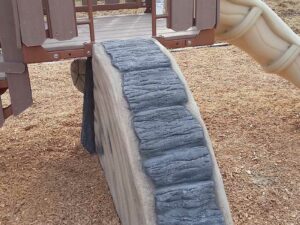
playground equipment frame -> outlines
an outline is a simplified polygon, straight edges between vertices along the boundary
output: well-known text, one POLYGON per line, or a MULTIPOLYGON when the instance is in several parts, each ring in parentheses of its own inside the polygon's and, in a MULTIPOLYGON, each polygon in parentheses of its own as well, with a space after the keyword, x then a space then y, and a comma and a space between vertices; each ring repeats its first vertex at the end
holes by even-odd
MULTIPOLYGON (((92 0, 87 0, 87 6, 74 6, 77 13, 78 12, 84 12, 88 14, 88 20, 81 21, 77 21, 75 17, 77 26, 88 24, 90 33, 90 43, 83 43, 81 47, 76 46, 52 51, 47 50, 41 47, 31 47, 23 46, 24 61, 29 64, 32 63, 39 63, 43 62, 56 61, 66 59, 83 57, 87 57, 91 56, 92 46, 95 41, 95 32, 94 25, 93 12, 98 11, 116 10, 123 9, 136 9, 146 7, 148 7, 145 2, 138 0, 132 3, 124 3, 101 5, 93 5, 92 0)), ((156 15, 156 0, 152 0, 152 37, 156 39, 163 44, 166 48, 180 48, 197 46, 206 45, 210 45, 214 43, 215 29, 209 29, 201 31, 198 35, 188 35, 180 37, 172 38, 166 38, 162 36, 157 34, 157 20, 162 18, 168 19, 169 15, 156 15)), ((218 5, 216 14, 218 19, 218 13, 219 7, 218 5)), ((46 32, 51 34, 51 29, 46 32)), ((171 5, 171 0, 167 2, 171 5)), ((219 5, 219 0, 217 0, 217 1, 219 5)))
MULTIPOLYGON (((148 1, 137 0, 133 2, 99 5, 93 5, 93 0, 86 0, 86 5, 76 6, 74 0, 68 0, 61 4, 60 0, 14 0, 8 1, 4 0, 0 0, 0 44, 3 54, 0 54, 0 75, 6 73, 6 79, 0 79, 0 93, 1 95, 9 89, 11 105, 3 108, 0 97, 0 128, 10 115, 18 115, 32 104, 32 96, 28 69, 26 64, 57 61, 61 60, 85 57, 91 57, 93 45, 96 41, 93 12, 100 11, 127 9, 152 8, 152 37, 156 39, 168 48, 179 48, 203 45, 209 45, 214 43, 214 30, 217 25, 219 10, 219 0, 209 0, 218 6, 213 16, 216 17, 214 27, 207 29, 201 30, 198 34, 169 37, 165 37, 157 33, 157 20, 162 19, 171 20, 169 13, 162 15, 157 15, 156 10, 156 0, 152 0, 151 7, 148 1), (77 27, 83 25, 88 25, 89 29, 89 41, 81 43, 80 45, 64 45, 64 40, 70 40, 78 35, 77 27), (63 44, 56 48, 46 48, 42 45, 46 39, 56 39, 63 42, 63 44), (87 13, 87 18, 78 20, 76 16, 77 12, 87 13), (66 28, 60 24, 62 22, 66 23, 66 28)), ((203 0, 197 0, 203 4, 209 5, 203 0)), ((168 5, 172 3, 171 0, 168 0, 168 5)))

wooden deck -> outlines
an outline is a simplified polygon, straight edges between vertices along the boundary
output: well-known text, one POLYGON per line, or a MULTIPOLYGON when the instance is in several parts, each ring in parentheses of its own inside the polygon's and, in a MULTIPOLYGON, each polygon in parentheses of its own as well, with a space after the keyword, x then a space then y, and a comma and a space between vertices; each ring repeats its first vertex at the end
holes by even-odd
MULTIPOLYGON (((94 20, 95 33, 96 39, 96 44, 104 41, 120 39, 141 38, 148 38, 152 37, 152 18, 151 14, 142 14, 138 15, 125 15, 109 16, 95 17, 94 20)), ((90 43, 90 36, 89 29, 88 25, 78 25, 78 37, 72 39, 67 41, 60 41, 52 39, 47 39, 44 44, 43 47, 50 50, 77 48, 82 46, 84 42, 90 43)), ((174 35, 176 36, 181 35, 188 35, 195 34, 195 31, 181 32, 176 32, 166 27, 166 19, 158 19, 157 22, 157 33, 161 35, 167 36, 174 35)), ((5 73, 0 73, 0 80, 6 79, 5 73)), ((0 61, 3 61, 2 55, 0 53, 0 61)))
MULTIPOLYGON (((95 28, 96 43, 103 42, 103 41, 119 39, 142 38, 150 38, 152 35, 152 19, 151 14, 142 14, 140 15, 128 15, 110 16, 98 17, 94 18, 95 28)), ((77 27, 79 36, 68 41, 47 40, 43 46, 48 49, 55 49, 60 48, 63 46, 69 47, 72 46, 76 47, 81 45, 85 42, 89 42, 89 30, 88 25, 81 25, 77 27)), ((158 19, 157 22, 157 28, 158 34, 166 35, 170 35, 175 34, 174 31, 166 27, 166 19, 158 19)), ((180 34, 178 32, 176 34, 180 34)))

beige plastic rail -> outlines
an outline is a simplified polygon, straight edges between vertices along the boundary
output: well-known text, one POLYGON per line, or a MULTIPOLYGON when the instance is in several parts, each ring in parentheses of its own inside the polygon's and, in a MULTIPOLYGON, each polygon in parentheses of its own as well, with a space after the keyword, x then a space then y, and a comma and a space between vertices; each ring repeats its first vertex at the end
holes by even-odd
POLYGON ((269 73, 275 73, 288 80, 300 88, 300 37, 292 31, 288 25, 282 21, 280 17, 273 11, 269 8, 267 4, 260 0, 221 0, 221 8, 220 23, 217 29, 217 39, 219 40, 226 41, 242 49, 254 58, 257 62, 261 64, 265 71, 269 73))

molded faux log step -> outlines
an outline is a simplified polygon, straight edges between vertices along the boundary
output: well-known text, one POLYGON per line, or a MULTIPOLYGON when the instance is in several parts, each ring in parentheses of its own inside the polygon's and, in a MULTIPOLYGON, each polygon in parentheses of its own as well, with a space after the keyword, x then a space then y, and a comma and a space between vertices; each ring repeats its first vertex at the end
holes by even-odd
POLYGON ((116 208, 123 225, 232 225, 232 220, 221 177, 205 126, 199 114, 199 110, 176 63, 169 52, 156 41, 149 39, 134 39, 123 41, 110 41, 94 46, 93 55, 94 101, 94 123, 96 148, 112 194, 116 208))

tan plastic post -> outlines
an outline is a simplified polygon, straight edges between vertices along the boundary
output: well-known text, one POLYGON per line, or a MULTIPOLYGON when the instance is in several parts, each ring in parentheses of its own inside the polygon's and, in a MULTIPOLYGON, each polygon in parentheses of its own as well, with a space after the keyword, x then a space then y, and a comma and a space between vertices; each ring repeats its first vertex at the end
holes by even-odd
POLYGON ((221 9, 220 22, 217 31, 217 39, 219 40, 226 41, 242 49, 254 58, 257 62, 261 64, 265 71, 269 73, 275 73, 288 80, 300 88, 300 37, 291 30, 289 26, 282 21, 276 13, 269 8, 267 4, 260 0, 221 0, 221 9))

